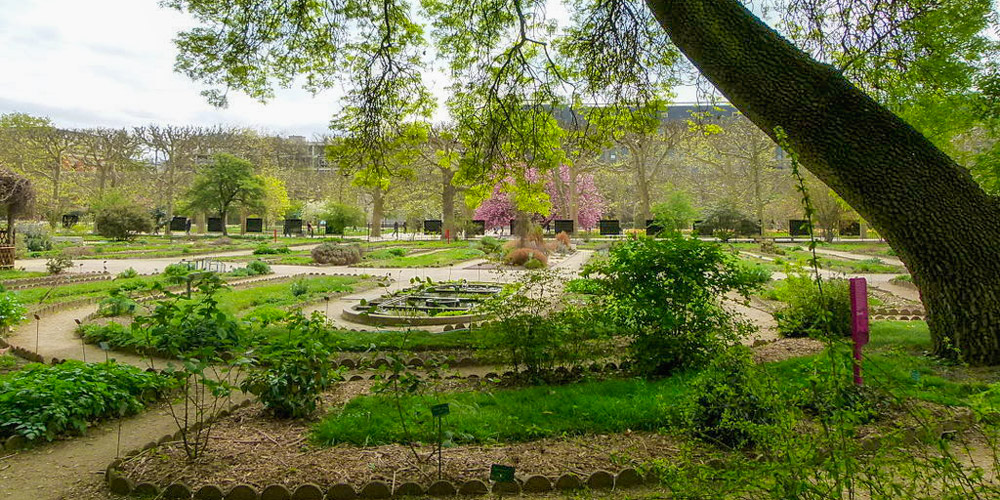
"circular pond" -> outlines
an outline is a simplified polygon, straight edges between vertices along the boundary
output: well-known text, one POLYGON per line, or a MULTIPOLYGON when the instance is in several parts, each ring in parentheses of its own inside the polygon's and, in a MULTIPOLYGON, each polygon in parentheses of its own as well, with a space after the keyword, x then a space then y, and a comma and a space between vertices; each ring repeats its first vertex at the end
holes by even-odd
POLYGON ((495 295, 503 289, 501 285, 485 283, 463 283, 425 284, 401 290, 385 296, 344 309, 342 314, 343 318, 350 321, 368 325, 391 326, 428 326, 466 323, 483 319, 484 315, 475 310, 486 299, 495 295))

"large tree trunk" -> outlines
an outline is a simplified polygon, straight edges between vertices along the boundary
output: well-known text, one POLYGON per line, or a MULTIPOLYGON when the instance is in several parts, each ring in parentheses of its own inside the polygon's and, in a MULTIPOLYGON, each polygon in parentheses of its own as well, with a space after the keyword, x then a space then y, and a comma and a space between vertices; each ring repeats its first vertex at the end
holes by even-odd
POLYGON ((443 229, 441 235, 441 239, 445 239, 446 234, 455 235, 455 201, 456 189, 452 182, 455 172, 447 169, 441 169, 442 177, 442 212, 443 229))
POLYGON ((773 138, 778 125, 787 132, 791 148, 799 155, 802 163, 850 204, 886 238, 913 275, 926 309, 936 355, 958 357, 974 364, 1000 364, 1000 244, 1000 200, 988 196, 963 169, 910 126, 855 87, 833 68, 816 62, 766 26, 736 0, 646 0, 656 17, 674 42, 713 84, 743 113, 773 138))

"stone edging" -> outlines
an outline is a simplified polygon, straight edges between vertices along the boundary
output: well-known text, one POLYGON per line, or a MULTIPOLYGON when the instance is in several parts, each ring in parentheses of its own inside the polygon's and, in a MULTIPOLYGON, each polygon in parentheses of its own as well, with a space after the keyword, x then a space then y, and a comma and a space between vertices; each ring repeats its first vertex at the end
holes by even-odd
MULTIPOLYGON (((112 493, 139 497, 154 496, 171 499, 223 500, 346 500, 358 498, 379 499, 426 495, 431 497, 480 496, 491 493, 500 494, 541 493, 553 491, 569 491, 587 488, 594 490, 621 489, 639 486, 655 478, 644 478, 636 469, 626 468, 616 474, 601 470, 593 472, 585 478, 572 474, 564 474, 555 478, 542 475, 522 475, 511 483, 498 483, 474 479, 459 484, 441 480, 425 485, 413 482, 393 484, 377 480, 368 482, 356 490, 351 484, 341 483, 333 485, 326 490, 314 483, 289 486, 278 484, 268 485, 261 489, 247 484, 238 484, 227 489, 217 485, 206 485, 195 491, 184 483, 174 482, 165 487, 149 482, 136 484, 120 471, 121 460, 117 459, 108 465, 105 479, 112 493)), ((963 431, 974 423, 973 412, 965 411, 936 424, 932 430, 914 426, 903 429, 903 441, 909 445, 923 439, 963 431)), ((178 430, 125 455, 130 457, 168 442, 178 440, 181 434, 178 430)), ((886 437, 874 434, 861 439, 863 449, 872 450, 881 445, 886 437)), ((248 405, 250 401, 246 400, 232 409, 248 405)), ((230 412, 222 411, 218 417, 228 416, 230 412)))
MULTIPOLYGON (((539 475, 524 475, 509 483, 496 483, 475 479, 459 483, 441 480, 425 485, 413 482, 393 484, 377 480, 368 482, 357 489, 350 484, 340 483, 333 485, 326 490, 314 483, 307 483, 290 487, 279 484, 268 485, 261 489, 245 484, 235 485, 227 489, 217 485, 206 485, 195 491, 184 483, 176 482, 164 487, 148 482, 136 484, 120 471, 121 460, 117 459, 108 465, 105 478, 111 492, 119 495, 148 496, 159 496, 172 499, 220 500, 345 500, 359 498, 383 499, 397 497, 427 495, 433 497, 486 495, 491 492, 501 494, 538 493, 556 490, 568 491, 586 488, 595 489, 620 489, 638 486, 644 483, 645 479, 636 469, 626 468, 616 474, 606 471, 595 471, 585 478, 572 474, 564 474, 556 478, 539 475)), ((130 451, 125 457, 131 457, 167 442, 179 440, 180 432, 164 436, 158 441, 148 443, 140 449, 130 451)), ((220 417, 228 416, 229 412, 221 412, 220 417)))

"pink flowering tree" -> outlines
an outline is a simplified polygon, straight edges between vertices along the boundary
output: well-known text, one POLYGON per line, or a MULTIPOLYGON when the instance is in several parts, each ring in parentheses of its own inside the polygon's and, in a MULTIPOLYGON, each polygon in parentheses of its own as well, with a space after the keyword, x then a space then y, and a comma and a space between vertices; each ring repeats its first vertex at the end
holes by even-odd
MULTIPOLYGON (((555 178, 550 178, 545 182, 543 195, 547 200, 532 199, 530 203, 517 203, 514 199, 525 193, 517 193, 519 186, 511 176, 495 186, 491 195, 475 210, 475 218, 484 220, 487 230, 505 226, 515 219, 519 211, 527 211, 531 219, 543 225, 553 220, 570 218, 570 174, 568 166, 564 165, 559 168, 558 183, 555 178), (530 209, 522 209, 526 205, 530 205, 530 209)), ((576 176, 575 184, 578 224, 585 229, 595 228, 606 206, 605 200, 597 188, 591 174, 583 173, 576 176)), ((535 169, 529 169, 524 176, 527 183, 538 183, 541 177, 535 169)))

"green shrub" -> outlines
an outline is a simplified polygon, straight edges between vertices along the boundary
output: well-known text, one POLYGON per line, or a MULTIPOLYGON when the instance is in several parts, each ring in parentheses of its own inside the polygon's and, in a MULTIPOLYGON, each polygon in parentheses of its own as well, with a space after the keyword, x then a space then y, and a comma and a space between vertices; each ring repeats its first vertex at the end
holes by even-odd
POLYGON ((331 202, 326 205, 323 212, 319 217, 327 222, 328 233, 333 234, 343 235, 346 227, 362 225, 365 223, 365 216, 363 212, 357 208, 349 205, 331 202))
POLYGON ((30 440, 41 439, 52 440, 67 432, 83 433, 94 420, 138 413, 146 403, 157 398, 169 387, 170 381, 161 375, 144 372, 137 368, 112 362, 96 364, 88 364, 76 361, 68 361, 54 366, 31 364, 20 370, 0 377, 0 436, 20 435, 30 440))
POLYGON ((119 288, 111 291, 109 296, 99 301, 98 312, 101 316, 108 317, 132 315, 137 307, 137 303, 133 300, 119 288))
POLYGON ((269 265, 265 262, 259 260, 250 261, 246 266, 247 271, 250 276, 254 276, 263 275, 271 273, 271 269, 269 265))
POLYGON ((704 235, 710 234, 724 241, 736 236, 751 236, 760 234, 761 230, 759 225, 731 204, 724 202, 707 213, 703 221, 697 225, 697 233, 704 235))
POLYGON ((787 303, 784 307, 774 313, 779 333, 786 337, 823 336, 829 335, 838 336, 850 336, 850 324, 851 320, 849 286, 848 280, 841 279, 823 280, 822 293, 814 280, 806 275, 791 275, 776 285, 773 296, 787 303))
POLYGON ((188 266, 184 264, 176 263, 178 264, 171 264, 165 267, 162 274, 167 282, 171 284, 181 284, 186 282, 187 276, 194 271, 188 266))
POLYGON ((133 268, 131 267, 123 271, 117 275, 117 279, 127 279, 134 278, 139 276, 138 272, 133 268))
POLYGON ((73 267, 73 262, 69 257, 64 254, 60 254, 49 258, 46 262, 46 269, 51 274, 60 274, 65 270, 73 267))
POLYGON ((540 260, 534 258, 530 258, 527 262, 524 263, 524 268, 528 270, 535 270, 544 269, 546 266, 546 264, 540 260))
POLYGON ((198 357, 202 360, 218 358, 219 353, 232 352, 242 345, 246 337, 245 325, 220 309, 215 295, 221 288, 221 282, 214 273, 199 282, 199 297, 195 300, 173 300, 161 301, 150 316, 138 316, 131 325, 135 338, 147 339, 145 345, 176 357, 198 357))
POLYGON ((599 326, 603 324, 597 317, 596 310, 561 306, 555 313, 560 298, 550 291, 558 289, 558 277, 553 271, 525 273, 515 282, 506 286, 502 292, 484 301, 478 311, 488 315, 494 319, 479 329, 478 349, 488 358, 502 364, 513 366, 516 372, 523 367, 529 376, 537 380, 544 380, 546 373, 551 371, 558 362, 571 363, 593 358, 604 350, 598 346, 607 335, 599 326))
POLYGON ((106 195, 93 206, 95 216, 94 229, 100 235, 117 240, 126 240, 134 238, 139 233, 152 231, 152 220, 148 211, 120 194, 112 192, 106 195))
POLYGON ((702 371, 695 380, 691 392, 692 396, 683 410, 685 424, 695 435, 716 444, 737 449, 764 443, 771 434, 790 432, 792 419, 787 404, 781 397, 775 381, 767 372, 756 365, 748 348, 741 346, 734 346, 724 351, 711 362, 706 370, 702 371))
POLYGON ((302 279, 294 281, 289 287, 291 295, 295 297, 300 297, 308 293, 308 286, 302 279))
POLYGON ((586 295, 597 295, 603 292, 599 283, 591 279, 585 278, 578 278, 567 281, 565 291, 568 293, 572 293, 586 295))
POLYGON ((130 328, 116 322, 110 322, 104 325, 96 324, 90 324, 82 325, 79 329, 79 333, 85 342, 91 344, 97 344, 106 343, 109 348, 113 349, 137 347, 142 347, 143 339, 135 336, 130 328))
POLYGON ((17 298, 13 292, 2 292, 0 295, 0 336, 9 328, 19 323, 24 320, 27 309, 17 298))
POLYGON ((503 241, 491 236, 484 236, 479 240, 478 244, 480 250, 487 254, 498 254, 502 251, 503 245, 503 241))
POLYGON ((312 249, 311 254, 313 261, 320 264, 341 265, 350 265, 355 264, 361 261, 362 255, 361 249, 359 245, 338 245, 331 243, 324 243, 312 249))
POLYGON ((743 277, 746 282, 758 285, 763 285, 769 282, 771 278, 771 271, 765 266, 755 263, 740 260, 737 265, 738 271, 742 273, 743 277))
POLYGON ((587 264, 582 275, 594 280, 604 296, 604 309, 613 317, 623 333, 632 337, 631 356, 638 370, 646 374, 666 374, 676 369, 702 365, 726 346, 735 343, 752 330, 752 325, 724 309, 720 304, 727 294, 733 292, 746 296, 759 286, 741 272, 736 262, 720 245, 672 233, 662 240, 643 238, 621 242, 610 249, 607 258, 587 264))
POLYGON ((268 255, 287 254, 292 251, 286 246, 278 247, 272 247, 266 244, 263 244, 254 249, 253 255, 268 255))
POLYGON ((333 370, 330 346, 323 341, 326 331, 325 319, 319 314, 310 319, 298 313, 287 319, 288 335, 279 336, 258 350, 257 362, 261 368, 251 371, 241 382, 241 390, 256 395, 272 414, 281 418, 300 418, 308 416, 315 411, 320 393, 331 385, 334 380, 343 380, 339 372, 333 370))
POLYGON ((23 222, 16 224, 15 228, 16 234, 22 238, 26 250, 32 252, 39 252, 52 250, 53 246, 53 241, 48 228, 44 223, 37 223, 23 222))

